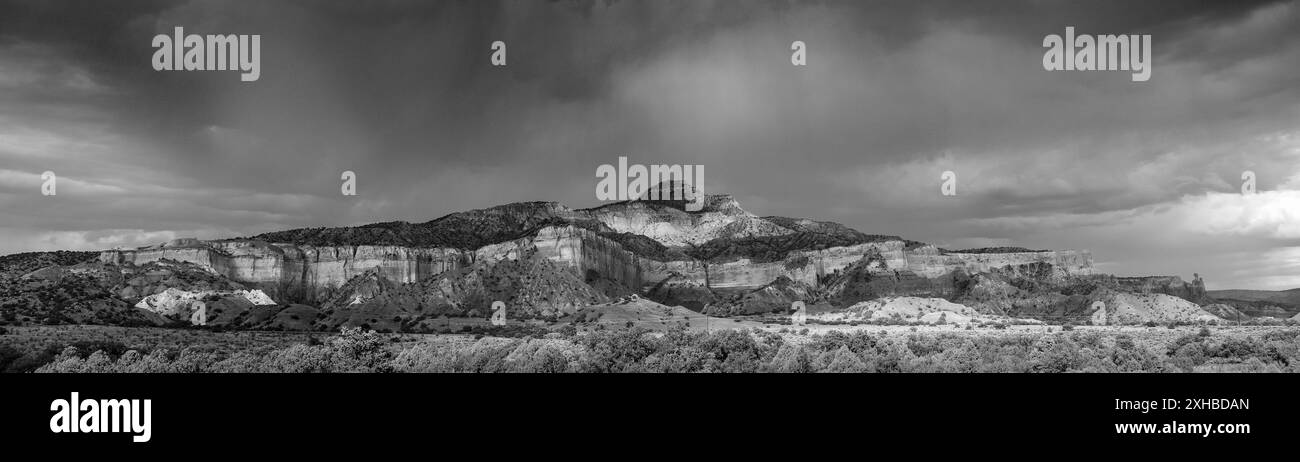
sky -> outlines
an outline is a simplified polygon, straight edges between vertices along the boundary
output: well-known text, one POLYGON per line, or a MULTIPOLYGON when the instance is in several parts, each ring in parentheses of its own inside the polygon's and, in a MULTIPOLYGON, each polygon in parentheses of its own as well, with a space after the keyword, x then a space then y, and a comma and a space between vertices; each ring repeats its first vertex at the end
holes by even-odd
POLYGON ((40 250, 93 250, 154 244, 175 237, 226 238, 292 228, 428 220, 454 212, 520 201, 557 201, 572 207, 597 206, 595 169, 626 155, 631 163, 703 165, 705 192, 733 194, 749 212, 841 222, 867 233, 897 235, 950 248, 1001 246, 1092 250, 1098 271, 1123 275, 1201 275, 1210 289, 1287 289, 1300 287, 1300 14, 1299 2, 1068 2, 1036 0, 927 2, 657 1, 370 1, 117 1, 109 3, 0 0, 0 254, 40 250), (237 72, 170 72, 153 70, 151 38, 181 25, 190 34, 261 34, 261 79, 242 83, 237 72), (1151 80, 1133 83, 1128 71, 1048 72, 1042 66, 1044 36, 1063 33, 1068 25, 1081 34, 1151 34, 1153 47, 1151 80), (356 172, 357 196, 340 194, 343 171, 356 172), (506 42, 506 66, 491 65, 491 43, 506 42), (806 66, 791 65, 792 41, 806 43, 806 66), (56 196, 40 194, 45 170, 58 175, 56 196), (957 174, 956 196, 940 194, 944 171, 957 174), (1257 194, 1241 194, 1243 171, 1255 172, 1257 194))

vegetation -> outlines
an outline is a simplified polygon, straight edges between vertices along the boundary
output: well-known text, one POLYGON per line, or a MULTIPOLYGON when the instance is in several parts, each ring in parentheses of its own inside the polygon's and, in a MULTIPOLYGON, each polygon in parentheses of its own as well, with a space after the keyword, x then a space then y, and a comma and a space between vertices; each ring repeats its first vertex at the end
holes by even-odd
POLYGON ((53 252, 29 252, 0 256, 0 273, 16 275, 55 265, 62 266, 69 266, 96 260, 100 252, 80 251, 55 251, 53 252))
MULTIPOLYGON (((451 335, 420 336, 417 341, 350 328, 321 342, 310 336, 305 342, 228 351, 189 347, 179 349, 127 350, 119 344, 75 344, 60 349, 37 372, 648 372, 671 373, 710 372, 1012 372, 1182 372, 1197 371, 1300 372, 1300 329, 1273 330, 1261 335, 1227 335, 1204 330, 1164 343, 1117 332, 1072 330, 1047 333, 874 333, 862 330, 851 333, 836 331, 812 336, 803 331, 727 330, 705 333, 678 329, 660 333, 644 329, 599 329, 583 332, 567 329, 516 331, 522 338, 451 335)), ((13 355, 0 347, 0 361, 13 355)))

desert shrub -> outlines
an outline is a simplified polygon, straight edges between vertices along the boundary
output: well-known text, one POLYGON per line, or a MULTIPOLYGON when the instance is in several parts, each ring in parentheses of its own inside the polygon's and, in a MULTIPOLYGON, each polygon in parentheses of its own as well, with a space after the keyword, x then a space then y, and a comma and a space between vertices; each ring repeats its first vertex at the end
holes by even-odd
POLYGON ((13 362, 24 356, 23 352, 7 344, 0 344, 0 372, 7 371, 13 362))
POLYGON ((303 343, 247 345, 234 351, 213 342, 182 342, 180 350, 144 346, 128 348, 117 342, 83 341, 65 345, 0 343, 0 367, 7 371, 74 372, 510 372, 539 373, 586 372, 791 372, 1043 372, 1282 371, 1300 371, 1300 329, 1274 330, 1255 336, 1189 334, 1164 344, 1136 341, 1131 335, 1102 331, 1023 332, 990 334, 957 332, 897 334, 833 331, 788 342, 780 333, 762 329, 695 332, 683 327, 657 332, 641 328, 579 332, 575 329, 516 325, 482 329, 476 341, 443 337, 412 343, 407 339, 349 327, 331 337, 308 336, 303 343))
POLYGON ((357 328, 345 328, 333 339, 328 347, 333 354, 336 367, 349 371, 383 371, 392 356, 391 352, 383 348, 383 337, 373 331, 367 331, 357 328))
POLYGON ((788 373, 806 373, 815 372, 813 360, 809 354, 808 348, 801 346, 784 345, 776 354, 766 369, 771 372, 788 373))
POLYGON ((577 369, 578 365, 577 361, 581 354, 581 349, 567 340, 553 339, 525 339, 504 359, 510 372, 537 373, 558 373, 571 372, 577 369))
POLYGON ((241 352, 210 366, 211 372, 256 373, 278 373, 349 372, 355 370, 338 366, 330 348, 326 346, 310 346, 303 344, 296 344, 289 347, 262 352, 241 352))
POLYGON ((1059 373, 1082 369, 1084 365, 1084 360, 1078 345, 1065 336, 1044 336, 1035 341, 1032 349, 1029 353, 1028 360, 1034 372, 1051 372, 1059 373))
POLYGON ((78 373, 82 371, 85 361, 75 347, 67 347, 56 357, 49 363, 36 369, 37 373, 52 372, 78 373))
POLYGON ((635 364, 656 351, 654 340, 647 335, 648 330, 639 328, 613 331, 602 330, 586 333, 575 338, 576 342, 588 351, 580 363, 580 371, 585 372, 629 372, 636 371, 635 364))
POLYGON ((841 346, 840 349, 829 351, 821 356, 818 363, 823 364, 818 371, 830 373, 859 373, 874 372, 874 367, 863 361, 861 357, 852 351, 846 346, 841 346))
POLYGON ((472 372, 476 373, 491 372, 510 372, 506 359, 519 344, 521 340, 494 338, 483 338, 476 341, 459 356, 453 364, 457 372, 472 372))
POLYGON ((681 373, 715 371, 712 367, 715 363, 712 353, 694 345, 686 344, 665 348, 655 352, 646 357, 642 366, 634 369, 640 372, 669 373, 681 373))
POLYGON ((1120 334, 1116 337, 1114 346, 1108 352, 1109 358, 1116 368, 1115 372, 1161 372, 1165 370, 1163 355, 1158 356, 1149 350, 1138 345, 1127 335, 1120 334))
POLYGON ((913 361, 916 357, 908 347, 907 340, 896 337, 883 337, 875 346, 872 356, 876 364, 877 370, 881 372, 905 372, 909 370, 913 361))
POLYGON ((566 337, 571 337, 577 334, 577 328, 572 324, 566 324, 554 332, 566 337))
POLYGON ((390 363, 395 372, 455 372, 453 364, 454 351, 455 347, 440 347, 431 343, 421 343, 398 352, 390 363))
POLYGON ((1206 357, 1202 344, 1198 342, 1184 344, 1175 351, 1171 358, 1172 363, 1180 369, 1186 372, 1191 372, 1196 367, 1205 363, 1206 357))
MULTIPOLYGON (((699 349, 707 353, 707 370, 721 372, 757 372, 765 361, 769 361, 777 352, 778 343, 771 342, 771 337, 757 338, 748 331, 728 330, 700 335, 694 335, 681 331, 676 335, 668 335, 663 338, 677 345, 686 345, 697 344, 699 349)), ((778 335, 777 340, 783 342, 778 335)))

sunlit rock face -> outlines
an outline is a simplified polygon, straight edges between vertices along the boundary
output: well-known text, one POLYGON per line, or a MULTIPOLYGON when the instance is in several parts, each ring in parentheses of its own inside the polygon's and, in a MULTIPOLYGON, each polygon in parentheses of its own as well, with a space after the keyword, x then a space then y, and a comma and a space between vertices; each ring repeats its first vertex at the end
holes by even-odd
MULTIPOLYGON (((354 278, 370 273, 398 285, 417 283, 478 264, 542 257, 573 271, 587 283, 614 284, 640 294, 660 293, 701 306, 727 293, 759 289, 781 278, 817 289, 834 279, 842 286, 854 280, 841 274, 849 269, 875 286, 861 293, 944 296, 952 289, 952 275, 980 273, 999 268, 1046 263, 1064 275, 1086 275, 1092 272, 1092 256, 1086 251, 1018 251, 965 253, 944 251, 929 245, 892 236, 867 235, 840 224, 799 218, 760 217, 746 211, 729 195, 707 195, 702 211, 690 212, 674 201, 627 201, 586 209, 570 209, 554 202, 526 202, 452 214, 424 223, 391 222, 358 227, 298 229, 265 234, 254 238, 215 240, 179 239, 155 246, 102 252, 100 262, 119 265, 136 265, 165 260, 188 262, 267 294, 278 302, 317 304, 332 299, 337 291, 354 278)), ((1161 285, 1166 293, 1203 291, 1179 281, 1145 281, 1133 283, 1161 285)))
POLYGON ((308 302, 319 300, 354 277, 375 268, 389 279, 403 283, 416 281, 468 263, 473 257, 455 249, 424 249, 395 246, 352 246, 324 247, 277 244, 246 240, 199 241, 188 240, 178 245, 174 241, 160 246, 131 250, 114 250, 102 252, 100 261, 115 264, 139 264, 166 259, 189 262, 207 268, 232 280, 263 290, 274 298, 308 302))
POLYGON ((869 255, 879 255, 883 262, 870 270, 877 275, 897 275, 902 273, 921 278, 940 278, 957 271, 969 273, 985 272, 997 268, 1035 263, 1049 263, 1067 274, 1082 275, 1092 274, 1092 257, 1087 251, 1053 251, 992 254, 941 254, 932 245, 906 251, 904 241, 887 241, 817 250, 791 252, 783 261, 758 263, 746 258, 711 264, 694 260, 665 262, 643 261, 645 288, 652 287, 670 276, 718 289, 754 289, 769 283, 782 276, 807 284, 818 285, 820 280, 857 262, 869 255))
POLYGON ((701 244, 717 238, 760 236, 772 236, 788 234, 793 231, 745 211, 734 198, 728 195, 707 195, 703 209, 697 212, 691 212, 659 202, 645 201, 624 202, 583 210, 587 215, 615 231, 643 235, 671 247, 701 244))
POLYGON ((272 243, 250 240, 199 241, 195 240, 174 241, 159 246, 130 250, 104 251, 99 258, 102 262, 114 264, 139 264, 166 259, 189 262, 211 270, 232 280, 263 290, 274 298, 288 301, 314 303, 329 298, 332 293, 352 279, 373 270, 388 280, 400 284, 419 282, 447 271, 465 267, 479 260, 516 259, 533 253, 569 266, 583 274, 590 270, 634 289, 641 286, 638 258, 615 243, 584 229, 567 226, 542 228, 535 236, 483 247, 473 252, 447 248, 415 248, 399 246, 315 246, 272 243))

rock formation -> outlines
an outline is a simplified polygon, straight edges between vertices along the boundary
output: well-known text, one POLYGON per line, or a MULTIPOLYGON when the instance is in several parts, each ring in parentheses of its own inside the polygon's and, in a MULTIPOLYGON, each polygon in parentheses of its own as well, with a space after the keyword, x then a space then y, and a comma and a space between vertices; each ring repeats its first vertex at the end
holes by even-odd
POLYGON ((216 326, 289 329, 330 329, 344 324, 395 330, 426 328, 447 316, 484 317, 494 300, 506 303, 513 319, 554 318, 639 295, 656 302, 725 317, 787 311, 792 302, 804 301, 812 314, 858 307, 843 316, 874 320, 860 314, 944 300, 958 308, 917 311, 914 322, 941 315, 945 322, 974 319, 968 309, 982 316, 1030 318, 1066 323, 1194 322, 1267 314, 1284 319, 1294 315, 1291 294, 1258 295, 1228 293, 1243 300, 1211 297, 1198 275, 1189 283, 1176 276, 1120 277, 1093 274, 1091 255, 1086 251, 1030 250, 1016 247, 949 250, 895 236, 866 234, 837 223, 785 217, 760 217, 744 210, 731 195, 708 195, 702 211, 686 212, 681 201, 625 201, 588 209, 571 209, 554 202, 524 202, 452 214, 423 223, 389 222, 353 227, 295 229, 245 238, 214 240, 178 239, 146 248, 105 250, 92 262, 82 253, 37 253, 0 257, 0 273, 9 289, 5 300, 39 307, 21 311, 19 322, 125 322, 158 324, 187 321, 216 326), (71 303, 57 299, 53 294, 69 286, 85 287, 71 303))
POLYGON ((167 316, 188 316, 190 311, 194 309, 191 305, 204 299, 239 298, 246 300, 253 305, 274 305, 275 303, 272 299, 260 290, 214 291, 210 290, 200 291, 188 291, 172 287, 162 292, 142 298, 134 307, 158 313, 167 316))
MULTIPOLYGON (((319 245, 244 239, 208 241, 181 239, 142 249, 103 251, 99 261, 117 265, 137 265, 160 261, 189 262, 285 301, 316 304, 327 302, 349 281, 371 271, 396 284, 413 284, 480 262, 514 260, 525 254, 535 254, 576 270, 581 275, 592 274, 633 291, 648 293, 665 285, 735 293, 759 289, 782 277, 814 287, 870 255, 882 263, 864 270, 880 284, 890 286, 880 294, 917 294, 946 295, 953 272, 975 273, 1005 266, 1045 263, 1072 274, 1090 274, 1092 257, 1086 252, 1060 251, 964 254, 890 237, 863 235, 837 224, 772 217, 762 219, 742 210, 729 196, 711 196, 703 212, 690 213, 659 203, 627 202, 593 209, 571 210, 552 203, 533 203, 532 207, 504 206, 503 210, 540 214, 545 220, 507 214, 502 210, 478 211, 487 221, 530 224, 547 223, 519 237, 472 248, 371 245, 362 237, 357 245, 319 245), (620 244, 638 232, 664 246, 704 242, 713 250, 707 259, 687 256, 688 248, 673 259, 660 259, 667 253, 657 248, 652 255, 637 255, 620 244), (747 245, 781 248, 780 259, 766 261, 772 252, 758 254, 747 245), (823 248, 826 243, 861 242, 823 248), (554 220, 570 220, 568 225, 554 220)), ((352 236, 360 231, 304 231, 287 235, 352 236)), ((457 222, 470 227, 477 221, 465 216, 448 216, 435 223, 457 222)), ((442 239, 462 243, 466 238, 442 239)))
POLYGON ((896 297, 888 297, 859 303, 845 309, 813 315, 813 318, 823 321, 838 322, 851 322, 855 321, 939 324, 965 324, 975 321, 983 321, 991 319, 968 307, 938 298, 896 297))
POLYGON ((1218 316, 1206 311, 1194 303, 1171 295, 1147 293, 1140 294, 1118 293, 1108 293, 1100 297, 1105 306, 1092 313, 1091 325, 1138 324, 1149 322, 1162 323, 1182 323, 1213 322, 1221 320, 1218 316))
POLYGON ((316 228, 270 233, 252 238, 205 241, 181 238, 157 246, 102 252, 98 261, 114 265, 142 265, 154 262, 187 262, 264 293, 279 301, 337 306, 359 304, 371 296, 349 283, 360 278, 403 286, 432 281, 468 268, 527 258, 543 258, 570 269, 590 284, 605 284, 597 291, 609 295, 643 292, 664 303, 679 302, 696 310, 712 304, 734 314, 761 312, 781 304, 747 292, 772 289, 774 281, 787 281, 814 291, 830 290, 844 306, 873 297, 889 295, 949 296, 954 293, 953 275, 986 272, 997 268, 1043 264, 1072 275, 1090 275, 1092 262, 1088 252, 1064 251, 953 252, 892 236, 868 235, 835 223, 778 217, 758 217, 746 211, 729 195, 709 195, 702 211, 689 213, 673 201, 627 201, 589 209, 571 209, 552 202, 528 202, 459 213, 421 224, 394 222, 347 228, 316 228), (341 292, 354 299, 340 301, 341 292))

